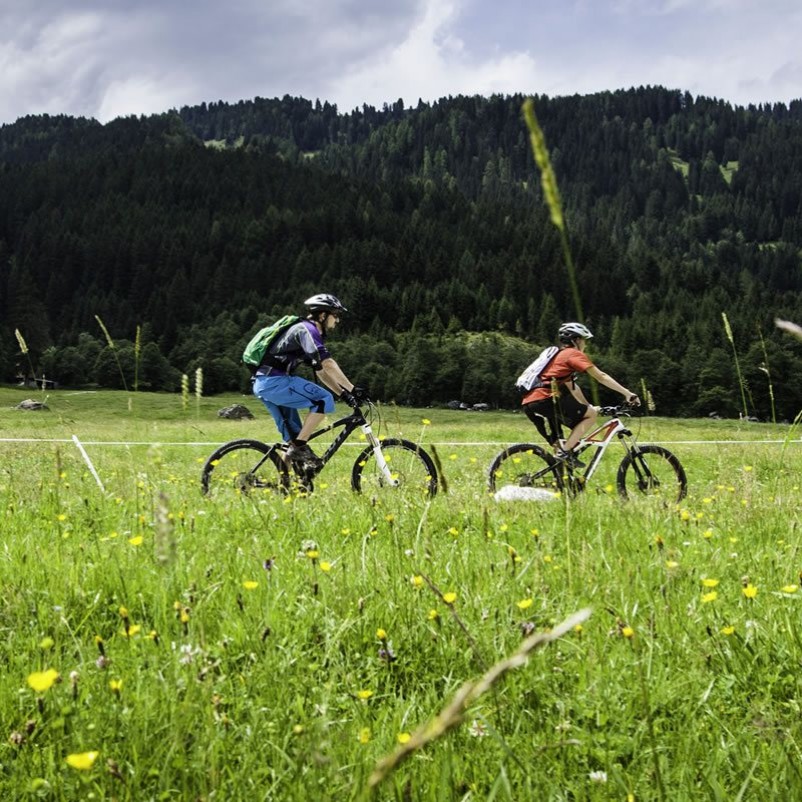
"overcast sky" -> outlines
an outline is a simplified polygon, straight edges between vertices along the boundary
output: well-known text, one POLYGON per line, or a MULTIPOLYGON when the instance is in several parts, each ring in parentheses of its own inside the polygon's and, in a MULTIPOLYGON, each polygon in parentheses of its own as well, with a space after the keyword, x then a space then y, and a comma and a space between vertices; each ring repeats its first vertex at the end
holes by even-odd
POLYGON ((554 96, 657 84, 742 104, 784 101, 802 97, 802 0, 0 0, 0 125, 23 115, 46 113, 90 116, 104 122, 122 115, 155 113, 208 101, 291 95, 334 102, 342 112, 366 103, 376 106, 402 98, 407 106, 454 94, 536 93, 554 96))

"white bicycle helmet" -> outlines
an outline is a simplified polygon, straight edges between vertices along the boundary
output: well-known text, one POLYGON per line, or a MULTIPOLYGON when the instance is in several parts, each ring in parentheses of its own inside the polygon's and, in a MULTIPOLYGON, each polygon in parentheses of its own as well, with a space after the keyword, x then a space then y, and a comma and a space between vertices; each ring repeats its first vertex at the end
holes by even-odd
POLYGON ((344 313, 348 311, 335 295, 327 293, 320 293, 312 296, 304 301, 304 305, 308 308, 311 313, 315 313, 323 311, 337 314, 344 313))
POLYGON ((593 338, 593 334, 585 325, 578 322, 568 322, 562 324, 559 328, 558 333, 558 337, 561 342, 572 343, 575 339, 580 338, 588 340, 593 338))

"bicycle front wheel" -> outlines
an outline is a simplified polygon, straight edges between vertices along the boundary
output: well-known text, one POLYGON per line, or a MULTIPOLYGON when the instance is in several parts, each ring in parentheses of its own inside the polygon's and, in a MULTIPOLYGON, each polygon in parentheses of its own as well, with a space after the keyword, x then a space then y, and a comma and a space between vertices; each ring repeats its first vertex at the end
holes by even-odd
POLYGON ((354 463, 351 480, 353 490, 357 492, 393 492, 416 496, 431 497, 436 494, 438 487, 438 480, 436 468, 429 454, 416 444, 402 439, 386 439, 381 442, 381 452, 386 463, 387 471, 382 468, 372 446, 366 447, 354 463))
POLYGON ((687 493, 687 479, 684 469, 675 455, 663 447, 655 445, 635 446, 623 459, 618 469, 617 480, 618 491, 622 497, 627 497, 640 495, 658 497, 667 502, 674 503, 681 501, 687 493))
POLYGON ((492 493, 504 486, 511 486, 544 490, 554 493, 564 490, 564 480, 560 464, 540 446, 527 443, 520 443, 511 446, 499 453, 492 462, 488 472, 488 488, 492 493))
POLYGON ((245 439, 228 442, 216 450, 207 460, 202 470, 201 483, 203 493, 212 497, 223 494, 247 495, 252 496, 259 494, 286 494, 290 487, 290 476, 286 465, 274 448, 260 441, 245 439))

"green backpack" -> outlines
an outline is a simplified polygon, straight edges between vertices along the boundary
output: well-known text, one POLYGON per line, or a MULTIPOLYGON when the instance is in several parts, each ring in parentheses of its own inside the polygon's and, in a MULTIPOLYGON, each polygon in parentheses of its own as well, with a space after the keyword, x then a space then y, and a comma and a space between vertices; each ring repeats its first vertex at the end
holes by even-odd
POLYGON ((253 374, 262 365, 269 346, 290 327, 304 319, 296 315, 285 315, 279 319, 258 331, 249 342, 243 352, 242 357, 243 363, 250 368, 253 374))

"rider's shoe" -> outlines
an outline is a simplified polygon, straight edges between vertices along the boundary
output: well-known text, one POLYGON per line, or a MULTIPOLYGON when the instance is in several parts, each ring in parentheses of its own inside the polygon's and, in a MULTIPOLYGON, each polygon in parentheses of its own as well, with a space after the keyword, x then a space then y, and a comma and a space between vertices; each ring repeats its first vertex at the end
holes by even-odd
POLYGON ((300 444, 294 443, 290 443, 286 451, 286 456, 293 466, 300 469, 311 469, 316 471, 323 467, 324 462, 313 451, 307 443, 300 444))
POLYGON ((576 454, 573 450, 569 451, 565 451, 564 449, 559 449, 555 454, 555 459, 565 463, 570 469, 577 469, 586 467, 586 463, 580 461, 576 454))

